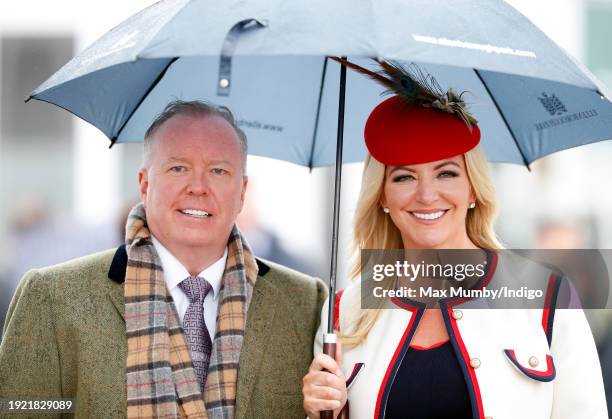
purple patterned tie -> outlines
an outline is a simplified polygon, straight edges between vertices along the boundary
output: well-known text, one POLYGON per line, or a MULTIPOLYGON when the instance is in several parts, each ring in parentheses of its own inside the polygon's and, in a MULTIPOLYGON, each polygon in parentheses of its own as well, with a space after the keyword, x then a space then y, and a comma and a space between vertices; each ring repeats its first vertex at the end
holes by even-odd
POLYGON ((179 285, 180 289, 185 293, 190 302, 187 310, 183 319, 183 330, 190 348, 194 367, 200 386, 202 393, 206 380, 212 347, 211 338, 204 320, 204 312, 203 303, 206 296, 212 288, 209 282, 203 278, 190 276, 184 280, 179 285))

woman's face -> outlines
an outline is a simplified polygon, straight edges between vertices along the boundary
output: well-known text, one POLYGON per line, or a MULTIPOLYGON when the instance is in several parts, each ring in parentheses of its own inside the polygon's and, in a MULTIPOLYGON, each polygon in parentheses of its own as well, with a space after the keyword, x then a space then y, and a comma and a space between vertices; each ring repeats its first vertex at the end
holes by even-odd
POLYGON ((386 166, 384 189, 381 205, 390 209, 389 216, 400 231, 405 248, 467 248, 474 247, 466 233, 466 217, 469 206, 475 199, 467 174, 463 154, 451 158, 429 163, 405 166, 386 166))

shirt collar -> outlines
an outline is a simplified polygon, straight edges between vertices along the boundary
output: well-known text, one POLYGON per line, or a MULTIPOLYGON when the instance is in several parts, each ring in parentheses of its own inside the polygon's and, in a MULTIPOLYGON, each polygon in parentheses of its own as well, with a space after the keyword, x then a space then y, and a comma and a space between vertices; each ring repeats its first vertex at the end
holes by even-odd
MULTIPOLYGON (((185 279, 191 275, 176 257, 169 252, 155 237, 151 236, 153 244, 160 258, 166 283, 170 290, 177 286, 185 279)), ((204 278, 212 285, 213 297, 216 301, 218 297, 228 254, 227 247, 224 252, 221 258, 216 261, 211 265, 198 274, 198 276, 204 278)))

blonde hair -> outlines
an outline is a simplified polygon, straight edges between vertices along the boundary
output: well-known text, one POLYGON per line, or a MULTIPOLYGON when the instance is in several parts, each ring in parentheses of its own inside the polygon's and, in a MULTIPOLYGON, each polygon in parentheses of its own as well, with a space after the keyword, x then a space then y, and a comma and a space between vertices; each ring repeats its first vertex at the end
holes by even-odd
MULTIPOLYGON (((385 166, 368 154, 365 161, 360 194, 354 218, 354 236, 353 246, 354 260, 351 276, 354 281, 360 279, 362 262, 360 258, 360 250, 365 249, 403 249, 401 233, 389 216, 384 213, 380 203, 384 189, 385 175, 385 166)), ((503 247, 495 235, 493 226, 496 210, 495 191, 486 158, 481 148, 478 146, 464 154, 467 175, 476 199, 476 206, 468 211, 466 222, 467 237, 477 246, 485 249, 499 249, 503 247)), ((348 310, 356 316, 348 319, 346 330, 341 333, 343 345, 348 347, 357 346, 365 339, 379 316, 381 309, 362 309, 358 305, 348 310)), ((384 303, 378 299, 380 305, 384 303)))

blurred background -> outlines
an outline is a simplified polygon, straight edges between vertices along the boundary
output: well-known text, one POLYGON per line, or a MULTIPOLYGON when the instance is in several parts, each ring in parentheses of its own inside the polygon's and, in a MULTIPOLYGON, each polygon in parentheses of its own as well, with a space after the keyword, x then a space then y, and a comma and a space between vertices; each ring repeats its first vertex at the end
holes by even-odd
MULTIPOLYGON (((141 146, 137 144, 119 144, 109 151, 107 139, 96 129, 51 105, 34 101, 25 105, 22 99, 72 57, 125 18, 154 2, 150 0, 88 0, 57 0, 52 2, 22 0, 18 2, 0 1, 0 325, 18 281, 28 269, 44 266, 119 245, 122 241, 124 220, 131 206, 138 201, 136 174, 141 162, 141 146)), ((508 248, 612 248, 612 141, 560 152, 536 162, 529 173, 524 167, 498 164, 492 167, 500 203, 497 231, 508 248)), ((333 192, 333 169, 308 169, 270 159, 250 157, 248 169, 250 180, 247 203, 238 223, 258 255, 325 279, 329 278, 329 257, 333 192)), ((510 0, 511 4, 533 21, 552 39, 589 67, 608 87, 612 89, 612 0, 510 0)), ((360 182, 362 164, 345 165, 343 177, 339 282, 347 284, 350 266, 351 222, 360 182)), ((587 312, 598 345, 608 392, 612 391, 612 324, 608 310, 587 312)))

